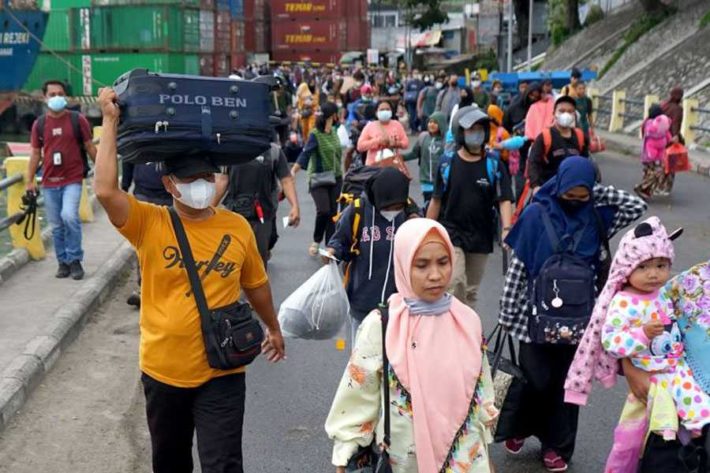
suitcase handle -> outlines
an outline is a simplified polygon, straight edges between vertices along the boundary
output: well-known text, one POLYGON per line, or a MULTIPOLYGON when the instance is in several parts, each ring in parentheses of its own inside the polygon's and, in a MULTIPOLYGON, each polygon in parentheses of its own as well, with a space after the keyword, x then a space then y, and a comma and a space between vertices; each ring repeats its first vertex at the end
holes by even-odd
POLYGON ((212 137, 213 125, 211 109, 205 106, 206 107, 202 107, 201 118, 201 123, 202 139, 208 140, 212 137))

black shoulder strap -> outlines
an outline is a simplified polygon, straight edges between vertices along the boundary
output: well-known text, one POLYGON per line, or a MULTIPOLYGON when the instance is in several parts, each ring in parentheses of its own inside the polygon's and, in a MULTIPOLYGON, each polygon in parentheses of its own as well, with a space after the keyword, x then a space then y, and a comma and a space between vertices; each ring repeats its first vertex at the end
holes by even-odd
POLYGON ((595 222, 597 226, 599 237, 603 246, 607 253, 607 258, 611 258, 612 254, 610 248, 610 244, 608 232, 601 216, 596 207, 594 207, 593 211, 595 218, 595 222))
POLYGON ((209 309, 204 292, 197 270, 193 255, 184 228, 176 210, 172 207, 168 208, 174 232, 177 239, 184 266, 187 272, 200 316, 201 322, 203 329, 203 333, 209 333, 210 319, 209 309))
POLYGON ((391 430, 390 425, 390 403, 389 380, 389 363, 386 350, 386 333, 389 315, 389 309, 387 304, 380 304, 379 309, 381 314, 382 328, 382 343, 383 365, 383 373, 382 378, 384 402, 384 435, 383 442, 388 448, 391 444, 390 437, 391 430))
POLYGON ((70 117, 74 136, 77 141, 82 148, 84 143, 81 132, 79 120, 79 113, 75 111, 70 111, 70 117))
POLYGON ((46 119, 46 114, 42 114, 38 119, 37 128, 37 132, 40 145, 40 149, 44 147, 44 141, 45 135, 44 135, 46 119))

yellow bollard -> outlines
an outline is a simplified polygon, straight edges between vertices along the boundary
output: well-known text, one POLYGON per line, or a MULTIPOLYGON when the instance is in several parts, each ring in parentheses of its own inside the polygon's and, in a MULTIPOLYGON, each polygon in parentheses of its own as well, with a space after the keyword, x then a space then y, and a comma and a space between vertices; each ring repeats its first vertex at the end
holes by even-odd
POLYGON ((612 97, 612 107, 609 128, 609 132, 613 133, 623 129, 624 117, 626 105, 625 103, 626 95, 625 90, 614 90, 612 97))
POLYGON ((699 121, 699 114, 696 110, 699 106, 699 101, 696 99, 683 99, 683 114, 681 132, 686 142, 686 146, 695 142, 695 131, 690 127, 697 126, 699 121))
POLYGON ((650 94, 644 97, 644 108, 642 113, 644 118, 642 122, 641 127, 639 127, 639 138, 643 138, 643 122, 648 118, 648 114, 649 110, 652 105, 660 103, 658 95, 650 94))
MULTIPOLYGON (((4 162, 5 169, 8 177, 15 175, 19 173, 23 176, 23 180, 11 186, 7 190, 7 214, 12 215, 20 211, 22 203, 22 197, 25 192, 26 182, 26 175, 29 161, 29 157, 7 157, 4 162)), ((41 236, 41 230, 39 222, 35 214, 35 232, 31 239, 27 240, 24 235, 25 221, 20 225, 12 225, 9 229, 14 248, 25 248, 32 259, 37 260, 45 258, 46 253, 41 236)))
POLYGON ((91 205, 88 193, 88 188, 87 181, 85 178, 82 182, 82 187, 79 210, 79 214, 80 218, 83 223, 89 223, 94 221, 94 214, 93 209, 91 205))
POLYGON ((592 117, 591 116, 592 123, 596 125, 597 119, 597 113, 599 105, 599 90, 591 87, 587 89, 587 94, 590 98, 592 102, 592 106, 593 110, 592 117))
POLYGON ((99 142, 102 135, 102 127, 100 126, 95 126, 93 129, 93 139, 94 143, 98 143, 99 142))
POLYGON ((465 86, 468 87, 470 86, 471 82, 471 74, 469 68, 465 68, 465 86))

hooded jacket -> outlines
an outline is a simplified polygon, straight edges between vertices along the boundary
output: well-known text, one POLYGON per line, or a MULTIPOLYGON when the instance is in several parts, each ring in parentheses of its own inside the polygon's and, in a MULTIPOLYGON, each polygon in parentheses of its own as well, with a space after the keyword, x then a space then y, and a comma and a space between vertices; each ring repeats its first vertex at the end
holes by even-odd
POLYGON ((421 133, 411 151, 405 155, 405 160, 409 160, 418 159, 420 170, 420 183, 432 185, 429 191, 433 191, 433 185, 439 165, 440 158, 444 151, 445 145, 445 136, 447 128, 446 116, 440 112, 436 112, 428 119, 435 120, 439 127, 439 134, 434 136, 427 131, 421 133))
POLYGON ((374 206, 364 192, 360 197, 363 217, 359 223, 357 248, 358 254, 351 253, 354 218, 356 213, 354 204, 346 207, 327 246, 335 250, 334 256, 339 260, 351 263, 347 292, 351 308, 358 314, 366 315, 381 302, 387 300, 396 290, 392 260, 394 237, 396 231, 406 220, 405 212, 400 213, 392 222, 387 221, 374 206))
POLYGON ((503 121, 503 125, 509 132, 513 133, 513 128, 525 120, 532 103, 529 98, 530 93, 536 90, 541 92, 541 85, 538 83, 533 83, 527 89, 524 94, 518 95, 509 106, 505 114, 503 121))
POLYGON ((354 203, 347 207, 341 216, 335 232, 327 246, 335 250, 334 256, 338 259, 350 263, 347 291, 351 307, 356 317, 364 317, 380 303, 386 301, 396 290, 393 266, 394 237, 397 230, 406 220, 406 210, 399 213, 391 222, 384 218, 375 205, 378 201, 384 207, 396 203, 406 203, 408 199, 409 182, 406 177, 393 168, 386 168, 369 179, 360 198, 360 211, 361 217, 357 230, 357 243, 353 249, 353 227, 357 210, 354 203))
POLYGON ((644 222, 624 235, 621 241, 610 270, 609 278, 597 301, 589 324, 579 345, 569 370, 565 384, 565 401, 572 404, 585 405, 592 386, 592 379, 598 379, 607 389, 615 384, 618 364, 616 358, 604 351, 601 340, 601 330, 613 297, 627 284, 629 277, 639 264, 652 258, 661 257, 673 260, 674 254, 673 246, 666 230, 657 217, 651 217, 644 222), (651 227, 653 233, 636 235, 636 230, 643 224, 651 227))

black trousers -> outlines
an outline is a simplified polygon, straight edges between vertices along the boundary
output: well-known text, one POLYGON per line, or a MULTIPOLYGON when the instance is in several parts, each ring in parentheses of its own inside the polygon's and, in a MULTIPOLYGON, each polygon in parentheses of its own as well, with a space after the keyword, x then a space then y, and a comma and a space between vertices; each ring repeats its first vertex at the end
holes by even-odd
POLYGON ((245 373, 239 373, 216 378, 196 388, 178 388, 160 382, 143 373, 142 378, 146 400, 146 411, 151 440, 153 473, 189 473, 193 472, 192 447, 193 435, 196 429, 200 465, 204 473, 243 473, 242 452, 242 436, 245 396, 245 373))
POLYGON ((519 355, 520 366, 526 379, 525 383, 514 381, 510 388, 502 409, 496 435, 496 442, 512 438, 526 438, 533 435, 541 441, 543 453, 548 450, 553 450, 568 462, 574 453, 578 422, 579 406, 564 403, 564 383, 577 346, 532 344, 520 342, 519 355))
POLYGON ((342 187, 342 178, 337 178, 335 186, 322 186, 310 189, 310 193, 316 208, 316 218, 313 238, 313 242, 320 243, 325 239, 326 246, 335 231, 335 224, 333 220, 338 211, 337 200, 340 194, 342 187))

